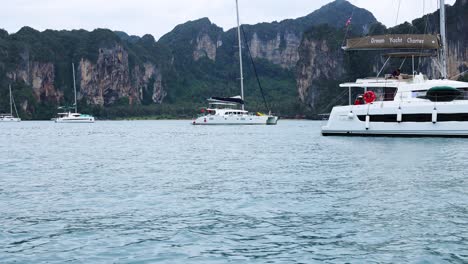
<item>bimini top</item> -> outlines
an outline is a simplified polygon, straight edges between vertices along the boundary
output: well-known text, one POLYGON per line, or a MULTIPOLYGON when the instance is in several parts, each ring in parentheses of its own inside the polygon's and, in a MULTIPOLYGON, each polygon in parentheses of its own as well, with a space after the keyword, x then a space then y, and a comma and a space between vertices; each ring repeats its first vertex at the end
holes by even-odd
POLYGON ((437 55, 437 53, 424 52, 394 52, 392 53, 387 53, 382 55, 383 57, 392 58, 409 58, 413 57, 417 58, 424 57, 436 57, 437 55))
POLYGON ((433 35, 423 34, 391 34, 387 35, 379 35, 348 39, 345 47, 341 47, 345 50, 368 50, 391 49, 407 49, 430 50, 436 50, 441 47, 440 42, 437 36, 433 35))
POLYGON ((222 97, 212 97, 208 99, 209 103, 218 104, 230 104, 232 103, 244 105, 244 102, 240 96, 235 96, 233 97, 226 97, 228 98, 222 97))

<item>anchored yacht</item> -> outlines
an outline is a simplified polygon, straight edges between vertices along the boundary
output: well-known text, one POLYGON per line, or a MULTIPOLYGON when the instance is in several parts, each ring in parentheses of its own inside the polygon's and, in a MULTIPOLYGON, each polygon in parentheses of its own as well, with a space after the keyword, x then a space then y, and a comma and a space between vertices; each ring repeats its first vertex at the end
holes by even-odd
POLYGON ((93 123, 94 121, 94 117, 90 115, 84 114, 76 113, 69 111, 67 112, 58 113, 56 118, 53 120, 57 123, 93 123))
POLYGON ((238 44, 239 47, 240 77, 241 96, 237 96, 224 98, 218 97, 213 97, 208 99, 209 107, 202 109, 202 113, 192 121, 192 125, 277 125, 278 117, 271 114, 271 112, 267 114, 258 113, 252 114, 245 110, 244 95, 243 70, 242 57, 241 28, 240 29, 238 1, 236 0, 237 22, 238 44))
POLYGON ((441 71, 442 79, 436 80, 429 80, 423 73, 416 74, 414 70, 414 57, 419 56, 430 56, 420 52, 413 52, 387 54, 388 58, 383 68, 390 58, 397 57, 413 58, 413 74, 405 74, 387 75, 383 77, 374 77, 356 80, 356 82, 340 84, 340 87, 349 88, 349 105, 343 106, 335 106, 330 114, 327 124, 323 126, 321 131, 324 136, 336 135, 341 136, 421 136, 468 137, 468 83, 447 79, 445 28, 445 2, 441 0, 441 45, 435 36, 423 35, 389 35, 348 40, 346 49, 362 48, 367 49, 420 48, 429 49, 438 49, 442 45, 441 60, 441 71), (364 92, 353 104, 352 99, 353 89, 359 89, 364 92), (399 39, 400 44, 406 42, 403 46, 397 47, 389 39, 399 39))
POLYGON ((203 113, 193 121, 193 125, 275 125, 278 119, 276 116, 259 113, 253 114, 245 110, 239 109, 244 103, 240 96, 235 96, 237 97, 223 98, 215 97, 208 99, 209 107, 205 109, 202 109, 203 113))
POLYGON ((349 106, 337 106, 333 108, 326 126, 322 127, 322 135, 373 136, 381 135, 386 136, 468 136, 468 83, 448 80, 428 80, 426 76, 419 74, 406 79, 393 80, 382 78, 359 79, 353 83, 340 84, 340 87, 348 87, 351 95, 351 88, 360 88, 364 90, 364 102, 360 103, 358 99, 354 105, 350 102, 349 106))
POLYGON ((10 109, 10 113, 8 114, 0 114, 0 122, 20 122, 21 120, 18 116, 18 111, 17 113, 16 105, 14 102, 13 95, 12 97, 11 85, 9 85, 10 109), (14 106, 16 113, 17 118, 13 116, 13 106, 14 106))
POLYGON ((74 97, 75 98, 74 107, 59 107, 59 109, 66 110, 65 112, 58 113, 56 118, 52 119, 57 123, 94 123, 95 120, 93 116, 85 114, 78 113, 77 104, 77 96, 75 78, 75 72, 74 65, 72 62, 73 75, 74 97), (70 111, 74 108, 74 112, 70 111))

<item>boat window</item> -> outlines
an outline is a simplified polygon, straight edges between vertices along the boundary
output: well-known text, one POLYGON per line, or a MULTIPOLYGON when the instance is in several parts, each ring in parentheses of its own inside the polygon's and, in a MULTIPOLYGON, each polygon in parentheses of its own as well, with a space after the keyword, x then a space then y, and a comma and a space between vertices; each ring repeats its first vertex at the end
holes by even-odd
POLYGON ((411 91, 411 97, 414 98, 426 98, 427 90, 414 90, 416 91, 411 91))
POLYGON ((455 99, 457 100, 468 100, 468 88, 456 88, 462 92, 462 94, 458 97, 455 99))
MULTIPOLYGON (((449 113, 451 114, 443 113, 437 113, 437 122, 448 122, 452 121, 463 122, 468 122, 468 113, 449 113)), ((402 114, 402 122, 432 122, 432 113, 426 114, 402 114)), ((387 115, 370 115, 370 122, 397 122, 397 114, 389 114, 387 115)), ((367 115, 358 115, 358 119, 364 122, 367 115)))
MULTIPOLYGON (((385 115, 370 115, 370 122, 397 122, 397 115, 395 114, 389 114, 385 115)), ((365 121, 366 117, 366 115, 358 115, 358 119, 361 121, 365 121)))
POLYGON ((383 92, 380 98, 382 98, 383 101, 393 101, 397 91, 397 88, 393 87, 386 87, 382 88, 383 92))
POLYGON ((456 113, 454 114, 438 114, 437 116, 437 120, 438 122, 451 121, 468 121, 468 114, 466 113, 456 113))

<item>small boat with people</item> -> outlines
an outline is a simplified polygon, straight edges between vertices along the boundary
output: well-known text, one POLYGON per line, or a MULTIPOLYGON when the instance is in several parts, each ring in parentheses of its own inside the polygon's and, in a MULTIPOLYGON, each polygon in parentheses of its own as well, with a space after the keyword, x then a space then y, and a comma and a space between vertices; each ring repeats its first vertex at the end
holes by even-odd
POLYGON ((447 75, 445 28, 445 2, 441 0, 440 9, 441 31, 440 42, 438 36, 426 35, 390 35, 359 38, 348 40, 344 50, 405 49, 409 52, 397 52, 385 54, 387 60, 376 77, 372 77, 359 79, 354 82, 339 84, 343 88, 349 88, 349 104, 344 106, 337 106, 333 107, 326 125, 321 128, 322 135, 327 136, 430 136, 457 137, 468 137, 468 83, 459 81, 450 80, 447 75), (430 79, 421 72, 417 73, 414 69, 414 59, 418 57, 437 57, 438 51, 440 60, 441 75, 441 79, 430 79), (388 61, 393 58, 412 59, 412 74, 404 74, 398 69, 393 74, 389 74, 379 77, 388 61), (401 39, 398 46, 389 39, 401 39), (352 96, 359 93, 353 105, 352 96), (431 51, 425 54, 422 50, 431 51), (356 89, 363 92, 355 92, 356 89))

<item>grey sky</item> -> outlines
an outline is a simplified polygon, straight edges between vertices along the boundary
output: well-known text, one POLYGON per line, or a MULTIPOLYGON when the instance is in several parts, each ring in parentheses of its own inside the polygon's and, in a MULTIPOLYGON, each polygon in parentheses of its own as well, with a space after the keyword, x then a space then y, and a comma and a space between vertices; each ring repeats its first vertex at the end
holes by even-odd
MULTIPOLYGON (((39 30, 52 29, 81 29, 92 30, 96 28, 109 28, 113 30, 119 30, 136 35, 152 34, 157 39, 171 30, 177 25, 190 20, 207 17, 214 23, 226 30, 235 26, 235 0, 229 0, 13 0, 0 0, 2 11, 0 18, 0 27, 11 33, 18 31, 21 27, 27 25, 39 30)), ((332 0, 239 0, 242 23, 251 24, 263 22, 279 21, 288 18, 294 18, 306 15, 332 0)), ((438 0, 348 0, 358 7, 365 8, 372 12, 376 18, 387 26, 391 26, 420 17, 425 13, 432 12, 438 8, 438 0), (397 21, 397 8, 400 1, 401 5, 397 21)), ((452 5, 456 0, 446 0, 446 3, 452 5)))

